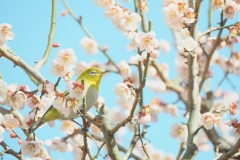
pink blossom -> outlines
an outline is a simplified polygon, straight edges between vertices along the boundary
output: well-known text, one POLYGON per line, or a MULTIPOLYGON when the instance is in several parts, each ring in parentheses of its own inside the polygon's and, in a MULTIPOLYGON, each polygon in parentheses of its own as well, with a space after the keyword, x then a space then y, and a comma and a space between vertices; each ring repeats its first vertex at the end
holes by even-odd
POLYGON ((70 94, 70 96, 79 100, 84 98, 86 93, 85 94, 84 86, 80 83, 76 81, 77 82, 73 82, 67 83, 67 90, 70 94))
POLYGON ((63 108, 63 115, 64 113, 65 117, 69 117, 68 116, 71 110, 72 111, 76 113, 78 112, 79 100, 78 100, 75 98, 69 97, 67 100, 66 105, 67 106, 63 108))
POLYGON ((52 47, 56 48, 60 47, 60 43, 59 42, 55 42, 57 43, 52 44, 52 47))
POLYGON ((23 125, 24 128, 30 128, 32 125, 34 121, 34 119, 37 120, 37 119, 33 117, 35 116, 35 112, 31 112, 31 113, 24 116, 22 125, 23 125))
POLYGON ((15 82, 14 84, 8 85, 7 90, 7 97, 4 102, 4 104, 5 102, 7 106, 11 107, 11 104, 12 98, 17 90, 18 88, 18 86, 15 82))
POLYGON ((23 141, 21 144, 21 151, 23 155, 30 155, 36 150, 41 147, 41 144, 39 142, 33 141, 23 141))
POLYGON ((83 61, 78 62, 76 63, 76 67, 74 69, 74 75, 78 77, 82 74, 82 72, 86 70, 88 68, 88 64, 85 62, 83 61))
POLYGON ((234 19, 235 17, 235 15, 237 11, 236 2, 235 1, 227 0, 225 4, 225 7, 223 11, 224 16, 228 19, 234 19))
POLYGON ((176 4, 172 3, 170 4, 166 7, 163 8, 162 11, 165 17, 164 18, 164 19, 166 23, 169 28, 173 28, 174 30, 178 30, 182 28, 183 25, 180 18, 180 12, 178 10, 178 6, 176 4))
POLYGON ((71 69, 69 72, 68 71, 64 77, 64 81, 67 83, 69 83, 71 81, 72 77, 74 74, 74 73, 71 69))
POLYGON ((211 6, 212 6, 212 10, 215 11, 217 9, 223 10, 224 8, 224 0, 213 0, 211 6))
POLYGON ((187 8, 183 17, 183 19, 185 22, 185 23, 189 24, 195 22, 195 19, 196 15, 193 9, 192 8, 188 8, 188 10, 187 8))
POLYGON ((67 15, 68 14, 68 10, 63 10, 61 13, 61 14, 63 17, 67 15))
POLYGON ((96 103, 98 109, 99 108, 104 105, 105 101, 104 97, 100 96, 99 95, 96 103))
POLYGON ((44 160, 51 160, 52 159, 46 149, 41 146, 42 147, 37 148, 31 155, 31 157, 38 157, 43 159, 44 160))
POLYGON ((160 54, 157 50, 153 50, 149 53, 151 58, 156 59, 159 55, 160 54))
POLYGON ((7 85, 8 84, 1 79, 0 80, 0 102, 2 102, 6 100, 7 96, 8 89, 7 85))
POLYGON ((216 122, 216 118, 214 114, 210 112, 205 112, 207 113, 202 114, 200 118, 200 123, 208 130, 212 129, 214 125, 216 122))
POLYGON ((131 13, 126 15, 121 19, 120 25, 121 24, 124 30, 125 29, 126 31, 131 30, 129 31, 134 31, 138 28, 138 24, 141 22, 141 18, 139 14, 135 13, 131 13))
POLYGON ((105 16, 110 18, 110 19, 114 21, 114 20, 118 20, 123 17, 123 9, 121 7, 117 6, 113 6, 109 8, 105 11, 105 16))
POLYGON ((166 107, 166 112, 170 114, 170 115, 174 117, 178 117, 178 107, 176 105, 172 104, 168 104, 166 107))
POLYGON ((17 91, 17 93, 15 93, 15 94, 12 98, 10 102, 11 103, 11 107, 14 109, 23 109, 26 103, 27 98, 25 94, 21 91, 17 91))
POLYGON ((11 29, 12 29, 12 26, 10 24, 2 23, 4 24, 0 24, 0 46, 2 46, 9 40, 13 40, 15 36, 11 29))
POLYGON ((188 134, 188 130, 186 125, 184 124, 174 123, 171 128, 171 132, 170 134, 172 138, 178 138, 180 142, 185 142, 187 140, 188 134))
POLYGON ((40 102, 40 100, 39 96, 35 95, 31 95, 27 100, 26 102, 29 107, 33 109, 39 106, 40 102))
POLYGON ((69 120, 63 120, 62 122, 62 126, 60 128, 62 132, 69 135, 73 134, 74 130, 77 129, 78 129, 78 125, 75 123, 69 120))
POLYGON ((61 65, 55 58, 52 62, 50 72, 52 75, 60 77, 64 77, 67 73, 68 72, 68 68, 67 68, 63 65, 61 65))
POLYGON ((97 42, 93 39, 91 39, 87 37, 83 37, 81 41, 80 42, 80 46, 89 54, 97 54, 98 52, 98 46, 97 42))
POLYGON ((54 109, 55 108, 61 113, 65 115, 66 115, 66 117, 70 114, 68 113, 67 115, 66 111, 64 114, 63 109, 65 107, 66 99, 64 93, 57 93, 56 96, 55 101, 54 99, 52 106, 53 104, 54 109))
POLYGON ((159 44, 158 45, 158 41, 155 37, 155 32, 153 31, 151 31, 146 33, 144 32, 140 33, 135 39, 135 40, 138 45, 140 49, 140 51, 146 50, 149 53, 155 49, 153 48, 157 48, 159 44))
POLYGON ((229 110, 231 115, 235 115, 234 116, 237 114, 238 110, 238 103, 237 102, 233 102, 230 106, 229 110))
POLYGON ((166 91, 166 87, 165 83, 160 80, 147 80, 146 84, 149 88, 158 93, 162 93, 162 92, 166 91))
POLYGON ((95 5, 101 7, 106 8, 106 9, 111 7, 115 5, 115 0, 94 0, 95 5))
POLYGON ((151 111, 151 107, 148 105, 146 106, 144 106, 139 113, 138 118, 140 124, 147 124, 151 119, 151 114, 150 116, 151 111))
POLYGON ((119 67, 121 75, 126 79, 126 78, 130 76, 131 72, 131 69, 128 63, 124 60, 120 62, 119 67))
POLYGON ((63 140, 58 137, 53 138, 55 139, 49 141, 49 144, 47 144, 51 149, 55 151, 58 150, 61 152, 66 152, 68 148, 67 145, 67 143, 63 140))
POLYGON ((69 68, 68 70, 76 67, 75 66, 75 65, 77 61, 77 57, 75 55, 75 51, 71 48, 67 48, 69 49, 62 49, 58 51, 56 61, 57 59, 58 64, 65 67, 65 68, 69 68))
POLYGON ((12 114, 5 114, 4 117, 4 123, 3 121, 6 132, 7 131, 13 130, 18 127, 19 123, 18 119, 14 118, 12 114))
POLYGON ((122 99, 126 101, 130 98, 131 94, 131 93, 128 87, 125 83, 117 83, 114 89, 114 93, 122 99))
POLYGON ((178 48, 180 52, 184 52, 184 48, 185 49, 188 51, 193 51, 198 45, 198 44, 193 38, 189 36, 190 37, 188 37, 185 39, 180 41, 180 42, 177 47, 178 48))
POLYGON ((159 41, 159 47, 164 53, 168 53, 170 50, 170 43, 167 41, 163 39, 162 39, 160 40, 159 41))
POLYGON ((38 87, 38 91, 41 92, 42 92, 43 89, 44 95, 46 95, 48 97, 54 97, 55 96, 54 85, 54 84, 46 80, 47 81, 43 84, 40 84, 38 87))
POLYGON ((146 12, 149 11, 148 6, 148 4, 146 0, 140 0, 138 4, 138 8, 141 9, 141 10, 146 12))

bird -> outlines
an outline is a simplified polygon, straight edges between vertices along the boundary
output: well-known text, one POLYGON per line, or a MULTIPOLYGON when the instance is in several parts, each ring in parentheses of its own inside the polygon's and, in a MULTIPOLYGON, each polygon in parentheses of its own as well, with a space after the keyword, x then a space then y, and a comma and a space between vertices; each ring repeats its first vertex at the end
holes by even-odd
MULTIPOLYGON (((91 109, 91 108, 96 102, 98 97, 99 87, 102 77, 108 70, 102 71, 101 69, 93 67, 87 69, 78 77, 77 82, 80 82, 80 84, 83 79, 84 81, 84 89, 86 92, 85 98, 86 102, 86 112, 91 109)), ((33 132, 44 123, 58 119, 63 120, 79 118, 79 114, 72 111, 70 113, 68 117, 66 117, 55 108, 54 108, 52 104, 49 108, 42 117, 42 118, 34 123, 33 124, 28 130, 29 134, 33 132)), ((64 94, 67 95, 69 94, 65 90, 64 94)), ((82 108, 82 105, 79 105, 78 108, 82 108)))

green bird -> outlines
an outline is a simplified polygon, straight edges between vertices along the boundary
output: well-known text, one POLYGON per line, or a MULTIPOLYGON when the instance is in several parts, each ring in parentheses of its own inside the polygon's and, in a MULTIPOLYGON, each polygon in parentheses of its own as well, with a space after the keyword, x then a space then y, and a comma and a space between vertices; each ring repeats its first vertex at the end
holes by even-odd
MULTIPOLYGON (((96 103, 98 96, 99 89, 99 85, 101 81, 102 77, 107 71, 103 71, 98 68, 97 68, 91 67, 93 68, 89 68, 82 73, 78 78, 77 81, 81 83, 81 80, 84 80, 84 89, 86 92, 86 97, 85 95, 86 103, 86 111, 90 110, 92 106, 96 103)), ((58 119, 63 120, 70 119, 74 119, 79 117, 79 114, 72 111, 70 113, 68 117, 66 117, 55 108, 54 109, 53 104, 45 113, 40 120, 39 120, 32 125, 29 129, 29 133, 31 133, 34 131, 43 124, 47 122, 52 121, 58 119)), ((65 95, 69 93, 68 92, 64 91, 65 95)), ((81 104, 78 108, 82 108, 81 104)))

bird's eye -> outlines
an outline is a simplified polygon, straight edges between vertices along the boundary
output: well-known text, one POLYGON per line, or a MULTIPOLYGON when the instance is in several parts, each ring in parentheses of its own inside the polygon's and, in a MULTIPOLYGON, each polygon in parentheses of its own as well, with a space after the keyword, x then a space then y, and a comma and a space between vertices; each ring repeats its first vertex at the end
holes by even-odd
POLYGON ((92 70, 89 72, 90 76, 95 76, 96 75, 96 71, 92 70))

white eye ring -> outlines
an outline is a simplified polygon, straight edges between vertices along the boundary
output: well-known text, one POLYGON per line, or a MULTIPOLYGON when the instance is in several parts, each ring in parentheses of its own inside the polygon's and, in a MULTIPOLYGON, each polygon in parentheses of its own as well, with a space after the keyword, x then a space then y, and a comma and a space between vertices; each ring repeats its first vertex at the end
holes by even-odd
POLYGON ((96 75, 96 71, 92 70, 89 72, 90 77, 91 76, 95 76, 96 75))

